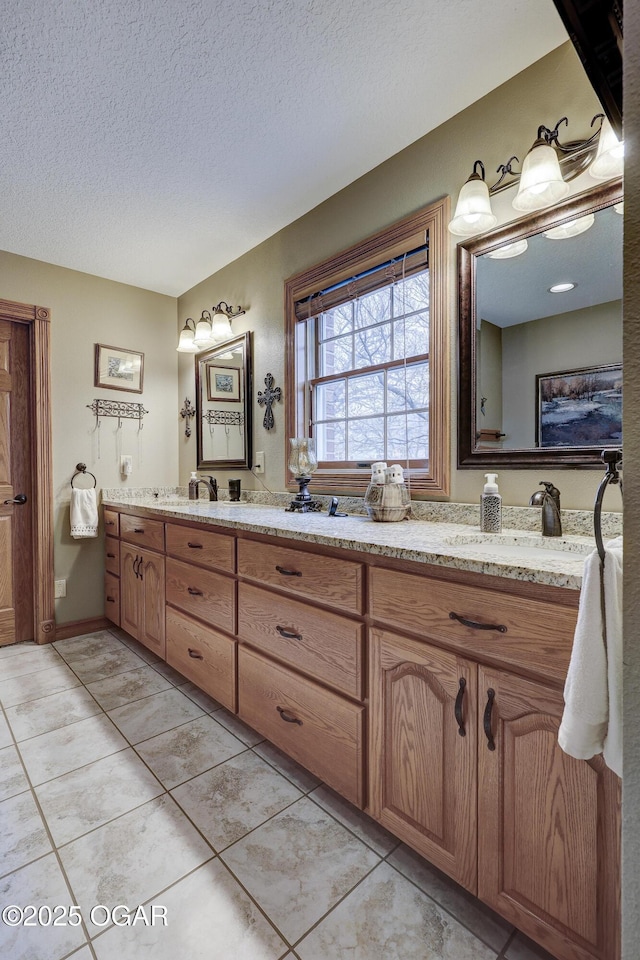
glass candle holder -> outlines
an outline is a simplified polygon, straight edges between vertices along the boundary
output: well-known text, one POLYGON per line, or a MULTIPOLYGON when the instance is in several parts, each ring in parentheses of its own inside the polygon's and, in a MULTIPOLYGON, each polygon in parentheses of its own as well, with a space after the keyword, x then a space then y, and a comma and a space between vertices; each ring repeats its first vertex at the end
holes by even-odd
POLYGON ((316 470, 318 465, 317 461, 315 445, 315 439, 311 438, 291 438, 289 442, 290 446, 288 464, 288 468, 295 478, 308 477, 316 470))

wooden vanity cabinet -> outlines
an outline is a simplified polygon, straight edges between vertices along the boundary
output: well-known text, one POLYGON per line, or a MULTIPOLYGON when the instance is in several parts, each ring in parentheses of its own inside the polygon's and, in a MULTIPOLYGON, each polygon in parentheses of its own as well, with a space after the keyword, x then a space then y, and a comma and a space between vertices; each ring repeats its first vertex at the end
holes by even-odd
POLYGON ((165 558, 158 553, 121 541, 120 546, 120 627, 165 660, 165 558))

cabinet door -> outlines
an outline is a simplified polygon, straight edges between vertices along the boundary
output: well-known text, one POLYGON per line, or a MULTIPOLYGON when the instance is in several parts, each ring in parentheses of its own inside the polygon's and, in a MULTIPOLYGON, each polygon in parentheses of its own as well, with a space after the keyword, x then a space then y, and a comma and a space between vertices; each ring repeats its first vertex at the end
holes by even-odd
POLYGON ((120 627, 135 638, 139 638, 141 618, 141 612, 139 582, 136 572, 140 559, 140 554, 135 546, 120 542, 120 627))
POLYGON ((479 668, 478 694, 484 721, 479 730, 479 790, 478 823, 479 833, 478 896, 561 960, 615 960, 619 955, 619 781, 598 756, 589 761, 578 761, 561 752, 556 740, 563 707, 562 692, 502 672, 479 668), (496 749, 490 750, 489 733, 496 749), (492 700, 491 717, 486 705, 492 700))
POLYGON ((370 701, 371 717, 371 813, 387 828, 472 892, 476 891, 476 788, 477 714, 476 697, 477 667, 463 658, 423 643, 372 629, 370 701))
POLYGON ((165 659, 165 557, 148 552, 143 552, 142 561, 138 566, 138 576, 142 610, 138 640, 158 655, 161 659, 165 659))

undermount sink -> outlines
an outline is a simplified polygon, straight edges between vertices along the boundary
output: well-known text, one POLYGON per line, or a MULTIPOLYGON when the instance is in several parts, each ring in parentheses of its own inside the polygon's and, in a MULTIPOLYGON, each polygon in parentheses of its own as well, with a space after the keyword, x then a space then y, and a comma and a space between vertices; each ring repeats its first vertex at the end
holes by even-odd
POLYGON ((543 538, 541 534, 523 532, 515 534, 487 534, 479 533, 454 535, 444 539, 447 544, 460 548, 468 547, 476 551, 479 550, 495 556, 517 559, 552 559, 554 553, 561 554, 566 558, 568 554, 577 559, 586 557, 593 551, 595 544, 588 539, 580 540, 571 540, 561 537, 543 538))

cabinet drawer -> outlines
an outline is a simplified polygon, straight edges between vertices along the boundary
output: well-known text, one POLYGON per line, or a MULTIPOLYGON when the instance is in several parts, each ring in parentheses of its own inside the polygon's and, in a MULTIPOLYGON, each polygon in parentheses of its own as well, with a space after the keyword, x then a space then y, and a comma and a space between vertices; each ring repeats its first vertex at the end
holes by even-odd
POLYGON ((238 540, 238 574, 244 577, 323 602, 330 606, 352 613, 363 613, 363 566, 359 563, 304 551, 246 540, 238 540))
POLYGON ((210 696, 234 713, 236 709, 236 642, 179 611, 167 606, 166 611, 166 661, 210 696))
POLYGON ((166 563, 166 601, 199 618, 212 626, 231 633, 235 633, 235 584, 232 579, 216 573, 202 569, 190 564, 167 558, 166 563))
POLYGON ((105 539, 105 570, 119 577, 120 570, 119 551, 119 541, 114 537, 108 535, 105 539))
POLYGON ((577 614, 576 609, 546 602, 400 572, 375 568, 371 570, 370 613, 376 621, 411 631, 426 638, 440 639, 472 656, 497 658, 502 664, 520 668, 557 681, 564 681, 567 672, 577 614), (451 617, 452 613, 466 620, 466 624, 451 617), (487 624, 506 629, 483 629, 487 624))
POLYGON ((145 546, 163 552, 164 548, 164 522, 122 514, 120 518, 120 536, 129 542, 141 546, 145 546))
POLYGON ((120 582, 118 578, 109 572, 106 572, 104 585, 105 589, 105 617, 117 625, 120 626, 120 582))
POLYGON ((363 772, 363 743, 364 707, 355 705, 274 663, 240 645, 238 651, 238 692, 240 717, 276 745, 357 806, 364 807, 363 772))
POLYGON ((362 657, 364 625, 342 616, 313 608, 301 602, 278 596, 248 584, 240 583, 238 598, 238 634, 241 639, 311 676, 328 684, 356 699, 363 699, 362 657))
POLYGON ((119 519, 120 515, 115 511, 105 508, 103 512, 105 533, 110 536, 117 537, 119 536, 119 519))
POLYGON ((234 573, 234 538, 226 535, 199 529, 185 527, 174 524, 166 524, 165 532, 166 536, 166 553, 175 557, 231 573, 234 573))

